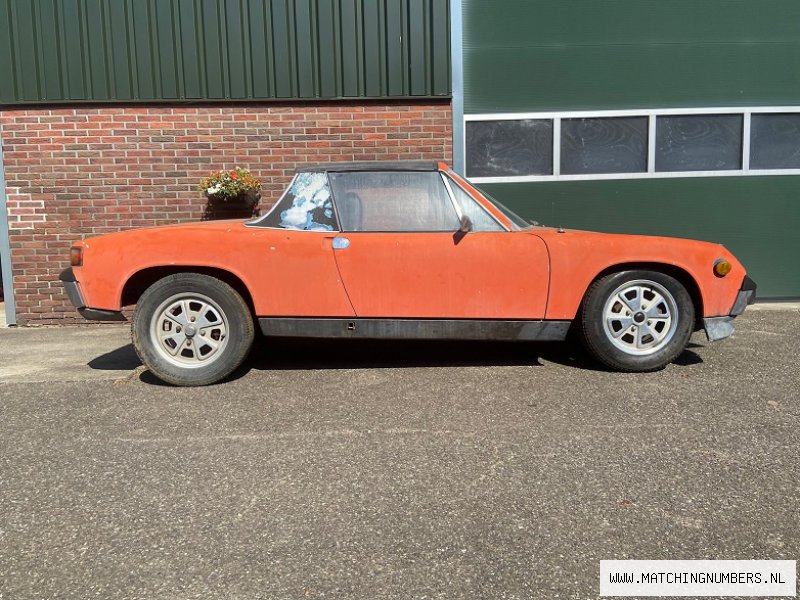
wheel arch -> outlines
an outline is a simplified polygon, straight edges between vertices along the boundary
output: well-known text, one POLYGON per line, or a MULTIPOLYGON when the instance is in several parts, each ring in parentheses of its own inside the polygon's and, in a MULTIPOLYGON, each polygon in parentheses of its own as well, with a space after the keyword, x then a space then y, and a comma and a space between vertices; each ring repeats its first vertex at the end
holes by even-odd
POLYGON ((202 266, 180 265, 170 265, 168 266, 156 266, 144 268, 131 275, 126 281, 121 291, 120 304, 123 307, 136 304, 141 296, 148 287, 167 276, 183 273, 195 273, 214 277, 228 284, 242 296, 251 313, 255 316, 255 309, 252 295, 248 287, 241 277, 230 271, 221 268, 202 266))
POLYGON ((695 309, 695 330, 702 329, 703 307, 703 299, 699 284, 689 271, 677 265, 657 262, 626 262, 609 266, 596 274, 584 291, 578 312, 579 314, 591 286, 597 281, 609 275, 623 271, 638 270, 647 270, 660 272, 673 277, 685 287, 691 298, 695 309))

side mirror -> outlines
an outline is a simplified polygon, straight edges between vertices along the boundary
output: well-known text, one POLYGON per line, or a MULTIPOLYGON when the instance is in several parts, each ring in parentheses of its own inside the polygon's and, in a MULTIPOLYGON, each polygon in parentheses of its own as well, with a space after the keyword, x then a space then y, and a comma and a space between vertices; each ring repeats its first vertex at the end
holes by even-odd
POLYGON ((459 232, 465 234, 473 230, 473 225, 470 219, 467 215, 463 215, 460 220, 459 232))

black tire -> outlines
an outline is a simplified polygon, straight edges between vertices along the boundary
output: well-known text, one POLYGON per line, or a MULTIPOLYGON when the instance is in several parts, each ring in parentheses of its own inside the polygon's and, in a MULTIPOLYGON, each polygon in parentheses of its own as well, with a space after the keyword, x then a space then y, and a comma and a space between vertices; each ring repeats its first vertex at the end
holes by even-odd
POLYGON ((638 270, 613 273, 594 282, 586 293, 579 315, 580 336, 585 347, 592 356, 611 369, 624 372, 648 372, 660 370, 673 361, 685 350, 695 324, 695 308, 688 291, 678 280, 661 272, 638 270), (630 303, 636 308, 636 297, 640 298, 639 311, 631 312, 630 303), (627 293, 630 302, 622 303, 620 294, 627 293), (647 316, 653 314, 652 320, 647 316))
POLYGON ((230 375, 244 361, 250 350, 254 337, 254 321, 248 306, 239 294, 228 284, 211 276, 194 273, 181 273, 166 277, 153 284, 144 292, 136 306, 132 321, 132 342, 140 359, 154 375, 165 382, 178 386, 200 386, 215 383, 230 375), (156 338, 156 332, 175 326, 175 339, 179 339, 181 332, 192 347, 187 347, 178 355, 169 358, 169 347, 156 338), (180 324, 182 309, 176 308, 177 320, 172 316, 165 316, 169 306, 184 302, 184 297, 188 311, 183 319, 186 325, 180 324), (200 322, 211 323, 218 319, 222 325, 209 325, 201 331, 200 322), (200 310, 197 318, 191 310, 200 310), (209 309, 203 315, 204 305, 209 309), (217 342, 216 350, 210 345, 217 342))

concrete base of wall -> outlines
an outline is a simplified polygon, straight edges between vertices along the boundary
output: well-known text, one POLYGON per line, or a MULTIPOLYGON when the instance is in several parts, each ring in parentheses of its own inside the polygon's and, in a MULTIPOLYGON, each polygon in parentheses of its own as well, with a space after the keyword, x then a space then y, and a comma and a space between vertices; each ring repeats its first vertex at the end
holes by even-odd
POLYGON ((767 311, 800 311, 800 302, 794 301, 778 301, 774 302, 758 302, 748 308, 747 310, 767 311))

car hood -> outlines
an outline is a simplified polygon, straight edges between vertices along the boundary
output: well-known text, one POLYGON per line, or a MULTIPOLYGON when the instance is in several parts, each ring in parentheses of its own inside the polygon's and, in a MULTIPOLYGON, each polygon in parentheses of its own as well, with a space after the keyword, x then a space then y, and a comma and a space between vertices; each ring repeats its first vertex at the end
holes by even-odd
POLYGON ((606 248, 640 248, 650 246, 692 249, 699 251, 716 251, 725 247, 718 243, 692 239, 662 236, 633 234, 607 233, 582 230, 538 226, 527 231, 541 238, 547 243, 560 244, 567 240, 570 244, 578 244, 606 248))

